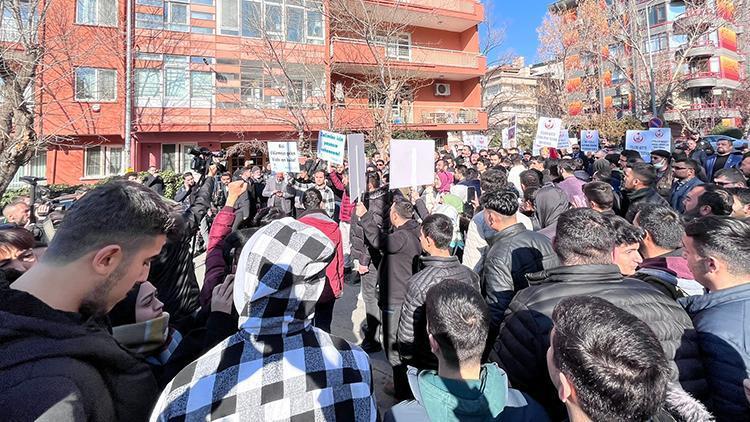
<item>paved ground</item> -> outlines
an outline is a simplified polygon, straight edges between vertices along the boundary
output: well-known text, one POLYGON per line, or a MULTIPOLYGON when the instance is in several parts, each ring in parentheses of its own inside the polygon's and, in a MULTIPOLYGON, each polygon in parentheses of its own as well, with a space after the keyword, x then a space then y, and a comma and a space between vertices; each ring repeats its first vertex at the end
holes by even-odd
MULTIPOLYGON (((358 345, 362 340, 360 327, 365 319, 365 309, 364 304, 359 295, 360 291, 359 285, 353 286, 346 284, 343 295, 335 304, 331 330, 332 334, 358 345)), ((382 351, 370 355, 372 368, 374 376, 374 383, 376 399, 381 415, 396 403, 394 399, 383 392, 383 387, 386 383, 391 382, 392 376, 391 367, 382 351)), ((203 285, 205 254, 195 257, 194 263, 196 275, 199 285, 203 285)))

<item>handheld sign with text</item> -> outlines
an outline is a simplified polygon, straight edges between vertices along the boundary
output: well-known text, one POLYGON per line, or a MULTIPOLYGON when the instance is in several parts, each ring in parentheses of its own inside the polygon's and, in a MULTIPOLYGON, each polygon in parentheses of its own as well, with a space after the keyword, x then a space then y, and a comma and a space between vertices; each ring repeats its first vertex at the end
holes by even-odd
POLYGON ((434 163, 432 160, 435 148, 435 140, 394 140, 391 141, 390 150, 391 163, 390 170, 390 189, 396 189, 406 187, 413 187, 423 185, 430 185, 434 183, 434 163))
POLYGON ((566 150, 570 149, 570 146, 569 133, 567 129, 561 129, 560 132, 557 148, 561 150, 566 150))
POLYGON ((468 145, 472 147, 474 151, 478 151, 489 148, 489 137, 485 135, 479 134, 469 134, 464 132, 463 136, 463 140, 464 145, 468 145))
POLYGON ((536 137, 533 146, 534 150, 540 150, 544 147, 557 148, 560 137, 562 122, 560 119, 543 117, 539 119, 536 137))
POLYGON ((346 136, 347 142, 347 153, 349 168, 349 194, 352 199, 352 201, 357 198, 363 193, 367 191, 366 180, 366 162, 364 134, 350 134, 346 136))
POLYGON ((580 141, 581 145, 581 151, 586 152, 594 152, 598 151, 599 147, 599 134, 598 130, 581 130, 581 137, 580 141))
POLYGON ((653 133, 649 131, 628 130, 626 133, 626 143, 625 148, 637 151, 646 163, 650 162, 650 154, 653 149, 652 145, 653 133))
POLYGON ((318 157, 322 160, 328 161, 335 164, 343 164, 345 148, 346 136, 343 134, 325 131, 320 131, 318 143, 318 157))
POLYGON ((671 140, 671 128, 651 128, 649 131, 653 134, 652 143, 652 150, 659 150, 672 151, 671 140))
POLYGON ((501 130, 502 144, 503 148, 507 149, 511 147, 509 136, 509 128, 506 128, 501 130))
POLYGON ((299 160, 299 156, 296 142, 268 142, 268 153, 272 171, 276 172, 291 173, 297 173, 300 171, 299 160))
POLYGON ((510 123, 510 127, 508 129, 507 136, 510 148, 514 148, 518 145, 516 143, 517 121, 517 117, 513 116, 511 119, 510 123))

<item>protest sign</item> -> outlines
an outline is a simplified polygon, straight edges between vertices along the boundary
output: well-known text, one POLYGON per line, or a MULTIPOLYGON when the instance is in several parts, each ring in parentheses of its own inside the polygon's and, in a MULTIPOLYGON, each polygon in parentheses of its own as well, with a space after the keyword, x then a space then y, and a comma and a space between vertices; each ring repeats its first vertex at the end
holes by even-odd
POLYGON ((366 180, 366 162, 365 149, 364 134, 350 134, 346 136, 347 144, 347 153, 349 168, 349 194, 352 201, 357 198, 363 193, 367 191, 366 180))
POLYGON ((393 189, 425 185, 430 185, 434 183, 434 163, 432 159, 435 149, 435 144, 434 140, 394 140, 391 141, 390 152, 391 161, 390 170, 390 188, 393 189))
POLYGON ((558 141, 558 145, 557 148, 561 150, 565 149, 566 150, 570 149, 570 146, 569 133, 567 129, 561 129, 558 141))
POLYGON ((510 127, 508 129, 507 136, 510 149, 511 148, 515 148, 517 145, 516 141, 517 123, 517 117, 513 116, 511 119, 510 123, 510 127))
POLYGON ((581 146, 581 151, 586 152, 595 152, 599 150, 599 134, 598 130, 582 130, 580 142, 581 146))
POLYGON ((671 152, 672 150, 671 142, 672 138, 670 128, 652 128, 648 130, 653 134, 652 143, 652 150, 663 150, 671 152))
POLYGON ((511 147, 509 135, 509 128, 504 128, 506 129, 502 129, 501 133, 502 139, 502 146, 507 149, 511 147))
POLYGON ((291 173, 297 173, 300 171, 299 160, 299 156, 296 142, 292 141, 293 142, 268 142, 268 153, 272 171, 276 172, 291 173))
POLYGON ((475 151, 479 151, 484 149, 488 149, 489 145, 489 138, 487 135, 477 134, 469 134, 464 131, 463 138, 464 145, 468 145, 472 147, 475 151))
POLYGON ((318 143, 318 158, 336 164, 343 164, 345 148, 346 136, 343 134, 325 131, 320 131, 318 143))
POLYGON ((560 137, 562 122, 560 119, 543 117, 539 119, 536 137, 533 146, 535 151, 538 151, 545 147, 557 148, 560 137))
POLYGON ((653 148, 652 145, 653 133, 649 131, 628 130, 626 133, 626 144, 624 148, 638 151, 645 162, 650 162, 650 154, 653 148))

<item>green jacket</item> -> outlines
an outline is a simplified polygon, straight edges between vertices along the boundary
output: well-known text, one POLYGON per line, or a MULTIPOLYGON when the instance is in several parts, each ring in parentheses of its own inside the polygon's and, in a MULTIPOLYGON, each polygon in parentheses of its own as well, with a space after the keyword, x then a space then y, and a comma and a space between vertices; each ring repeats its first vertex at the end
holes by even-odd
POLYGON ((544 409, 532 399, 519 391, 508 387, 507 374, 493 362, 482 366, 479 380, 462 381, 443 378, 437 375, 436 371, 427 370, 419 372, 413 368, 409 368, 408 377, 415 400, 402 402, 396 405, 385 414, 384 422, 404 421, 408 422, 487 421, 548 421, 549 419, 544 409))

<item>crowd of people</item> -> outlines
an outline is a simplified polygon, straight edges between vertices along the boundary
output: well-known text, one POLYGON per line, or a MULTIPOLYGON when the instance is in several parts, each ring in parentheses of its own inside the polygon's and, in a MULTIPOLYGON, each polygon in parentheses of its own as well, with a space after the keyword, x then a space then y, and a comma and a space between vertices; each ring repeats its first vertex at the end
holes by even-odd
POLYGON ((350 196, 348 168, 307 156, 296 174, 279 173, 248 163, 230 174, 211 164, 200 178, 187 172, 175 198, 164 198, 165 186, 155 166, 142 178, 133 172, 88 191, 63 213, 33 206, 27 196, 14 199, 3 210, 5 224, 0 227, 0 409, 3 420, 277 420, 402 421, 750 421, 750 281, 750 153, 735 150, 728 140, 707 148, 693 134, 673 151, 655 150, 645 160, 638 152, 609 146, 594 153, 542 149, 539 156, 515 148, 474 151, 470 146, 443 145, 435 153, 435 178, 430 186, 390 189, 388 155, 375 152, 367 161, 365 194, 350 196), (365 313, 359 345, 331 334, 335 305, 347 288, 358 288, 365 313), (392 368, 392 382, 376 388, 370 358, 382 350, 392 368), (54 232, 40 236, 29 221, 54 217, 54 232), (377 390, 399 402, 389 409, 378 405, 377 390), (197 278, 194 257, 205 252, 205 273, 197 278))

